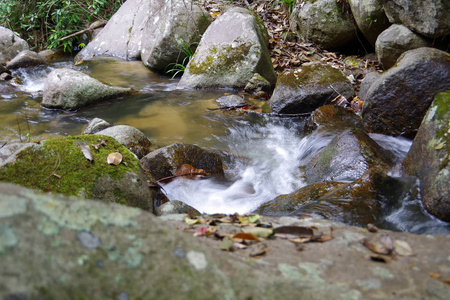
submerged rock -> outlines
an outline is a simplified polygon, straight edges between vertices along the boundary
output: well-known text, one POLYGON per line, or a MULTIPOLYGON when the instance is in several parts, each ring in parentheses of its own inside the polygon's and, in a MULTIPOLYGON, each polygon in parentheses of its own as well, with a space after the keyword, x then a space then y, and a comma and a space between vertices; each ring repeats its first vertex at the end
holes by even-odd
POLYGON ((111 124, 104 120, 99 118, 95 118, 90 121, 85 129, 84 128, 83 134, 94 134, 99 131, 100 131, 109 127, 111 127, 111 124))
POLYGON ((224 174, 222 161, 217 154, 204 150, 197 146, 187 144, 177 143, 172 145, 156 150, 148 154, 141 159, 142 166, 151 173, 154 178, 158 180, 166 177, 175 176, 176 174, 177 167, 184 164, 188 164, 197 169, 202 169, 206 172, 218 178, 223 178, 224 174))
POLYGON ((47 62, 45 58, 41 56, 37 53, 29 50, 23 50, 8 63, 6 67, 11 70, 21 68, 33 67, 39 65, 43 65, 47 64, 47 62))
POLYGON ((28 50, 29 48, 28 43, 24 40, 15 34, 10 29, 0 26, 0 64, 4 64, 15 57, 19 53, 24 50, 28 50))
POLYGON ((171 200, 159 206, 155 209, 155 215, 160 216, 174 214, 187 214, 192 216, 196 216, 201 215, 199 211, 185 203, 180 201, 175 200, 171 200))
POLYGON ((362 129, 363 127, 362 119, 359 116, 343 107, 334 105, 324 105, 312 112, 310 116, 305 123, 304 128, 305 134, 309 134, 320 127, 325 128, 330 131, 340 131, 344 129, 351 128, 358 128, 362 129))
POLYGON ((151 143, 144 133, 137 129, 131 126, 125 125, 116 125, 102 130, 95 133, 97 135, 101 135, 108 136, 112 137, 127 148, 139 158, 141 158, 150 152, 151 152, 151 143))
POLYGON ((450 222, 450 166, 449 162, 450 156, 450 90, 437 95, 432 103, 419 128, 410 150, 405 159, 403 167, 406 174, 417 176, 420 180, 420 190, 425 208, 436 217, 445 221, 450 222))
POLYGON ((154 196, 148 187, 145 176, 140 168, 138 159, 122 145, 109 136, 85 135, 83 136, 52 139, 44 141, 39 144, 34 144, 21 150, 19 155, 15 154, 16 158, 3 166, 0 170, 0 181, 12 182, 31 188, 67 195, 72 195, 133 206, 152 211, 154 196), (113 152, 118 152, 122 154, 122 163, 116 166, 107 164, 107 155, 113 152), (101 143, 104 139, 107 143, 101 143))
POLYGON ((405 52, 398 60, 396 66, 386 72, 372 84, 367 94, 364 102, 362 114, 365 129, 369 132, 378 133, 396 136, 400 135, 409 138, 414 137, 435 95, 440 92, 445 91, 450 89, 450 61, 446 52, 431 48, 421 48, 405 52))
POLYGON ((222 87, 235 88, 244 88, 256 72, 263 77, 273 86, 276 80, 276 75, 274 71, 268 49, 268 34, 264 24, 257 15, 248 10, 241 8, 231 8, 222 15, 210 25, 204 34, 179 83, 179 87, 202 88, 222 87))
POLYGON ((303 6, 299 9, 294 10, 291 17, 291 24, 293 31, 297 33, 302 40, 314 43, 325 49, 335 49, 344 46, 357 39, 356 32, 354 26, 348 17, 343 13, 342 4, 334 0, 319 0, 305 2, 303 6))
POLYGON ((45 82, 43 98, 41 105, 48 108, 58 108, 68 110, 73 110, 105 100, 121 96, 122 95, 131 93, 133 89, 108 86, 93 78, 81 72, 66 68, 56 69, 49 74, 45 82))
POLYGON ((378 60, 386 70, 394 66, 397 60, 404 52, 422 47, 430 46, 430 43, 426 39, 400 24, 394 24, 381 33, 376 41, 376 51, 378 60))
POLYGON ((329 65, 321 63, 305 63, 299 68, 295 70, 286 71, 279 76, 274 92, 269 102, 271 112, 283 114, 290 114, 310 112, 323 105, 328 104, 338 95, 335 91, 347 98, 353 96, 354 92, 351 82, 348 79, 340 70, 336 69, 329 65))

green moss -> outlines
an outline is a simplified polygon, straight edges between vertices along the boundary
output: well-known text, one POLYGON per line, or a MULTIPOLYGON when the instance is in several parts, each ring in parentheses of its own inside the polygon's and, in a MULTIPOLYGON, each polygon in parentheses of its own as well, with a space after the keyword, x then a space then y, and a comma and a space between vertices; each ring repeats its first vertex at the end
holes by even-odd
POLYGON ((11 182, 28 187, 45 191, 50 191, 67 195, 82 195, 88 199, 91 195, 91 190, 98 179, 104 176, 108 176, 113 179, 119 179, 129 172, 139 172, 139 165, 137 160, 129 150, 115 140, 110 137, 94 135, 85 135, 72 137, 52 139, 45 141, 42 145, 38 145, 28 148, 20 153, 15 162, 8 165, 0 170, 0 181, 4 181, 11 182), (127 165, 121 164, 117 166, 107 164, 107 158, 108 154, 113 152, 120 152, 123 156, 123 160, 127 165), (89 145, 94 159, 91 163, 84 156, 79 145, 89 145), (94 148, 93 144, 100 144, 102 139, 107 141, 107 146, 100 146, 98 150, 94 148))
POLYGON ((305 64, 299 69, 293 71, 289 71, 281 75, 280 82, 285 85, 293 88, 297 88, 306 87, 310 85, 325 84, 329 85, 337 82, 341 82, 346 80, 345 76, 338 70, 335 69, 330 66, 318 63, 311 64, 305 64))

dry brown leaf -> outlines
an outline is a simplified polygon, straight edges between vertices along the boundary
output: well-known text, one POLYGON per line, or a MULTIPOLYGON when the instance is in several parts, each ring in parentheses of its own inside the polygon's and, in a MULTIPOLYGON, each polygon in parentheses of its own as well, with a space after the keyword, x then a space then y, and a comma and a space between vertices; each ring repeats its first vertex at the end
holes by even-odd
POLYGON ((438 279, 442 277, 442 275, 438 273, 432 272, 430 272, 429 275, 430 277, 438 279))
POLYGON ((393 244, 394 249, 396 254, 400 255, 401 256, 410 256, 414 255, 414 253, 412 249, 408 243, 404 241, 399 240, 395 240, 393 244))
POLYGON ((176 172, 175 171, 176 176, 180 176, 197 175, 201 175, 208 176, 211 175, 204 170, 202 169, 197 169, 192 166, 193 165, 186 164, 182 164, 177 167, 176 172))
POLYGON ((123 155, 118 152, 112 152, 114 153, 110 153, 107 158, 107 163, 111 165, 119 165, 122 161, 123 155))
POLYGON ((256 241, 261 241, 255 235, 251 233, 247 233, 241 232, 242 233, 238 233, 234 235, 233 234, 233 239, 251 240, 256 241))
POLYGON ((363 245, 373 252, 379 254, 387 255, 391 254, 394 248, 392 239, 387 235, 382 235, 384 236, 375 236, 369 240, 365 239, 362 240, 363 245))

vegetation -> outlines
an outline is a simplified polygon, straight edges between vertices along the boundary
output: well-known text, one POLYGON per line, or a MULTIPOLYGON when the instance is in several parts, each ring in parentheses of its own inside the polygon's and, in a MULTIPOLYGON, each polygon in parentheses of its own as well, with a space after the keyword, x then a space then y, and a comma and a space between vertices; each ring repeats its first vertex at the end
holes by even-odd
POLYGON ((98 20, 103 21, 109 19, 119 8, 125 0, 115 0, 111 1, 107 0, 2 0, 0 3, 0 25, 9 28, 23 38, 27 40, 32 49, 37 50, 62 46, 66 52, 71 52, 79 37, 74 37, 60 42, 59 39, 77 31, 87 28, 90 23, 98 20))

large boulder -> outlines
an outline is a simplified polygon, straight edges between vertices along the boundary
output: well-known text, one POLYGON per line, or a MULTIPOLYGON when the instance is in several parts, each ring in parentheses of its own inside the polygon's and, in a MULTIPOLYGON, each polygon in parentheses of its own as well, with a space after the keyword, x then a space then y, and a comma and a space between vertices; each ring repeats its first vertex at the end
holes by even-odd
POLYGON ((183 75, 179 83, 179 87, 202 88, 221 87, 240 88, 244 88, 253 77, 256 72, 267 80, 273 86, 276 80, 276 76, 272 64, 268 49, 268 34, 264 24, 257 15, 248 10, 241 8, 231 8, 213 22, 204 34, 196 51, 189 62, 183 75))
MULTIPOLYGON (((367 181, 382 181, 394 162, 394 157, 392 153, 382 148, 363 131, 355 128, 346 130, 338 135, 309 162, 305 165, 305 178, 307 183, 338 181, 343 182, 352 182, 363 177, 363 175, 370 174, 367 181)), ((381 182, 373 182, 375 186, 381 182)))
POLYGON ((119 57, 125 59, 141 59, 148 68, 157 71, 164 72, 169 64, 183 61, 185 55, 183 51, 185 46, 194 48, 203 33, 211 21, 210 15, 196 4, 188 4, 182 0, 167 1, 163 0, 128 0, 121 7, 97 36, 76 56, 76 62, 92 59, 90 57, 105 55, 119 57))
POLYGON ((133 153, 139 158, 141 158, 150 152, 151 152, 151 143, 144 133, 134 127, 126 125, 116 125, 102 130, 95 133, 95 134, 100 135, 108 136, 112 137, 124 146, 133 153))
POLYGON ((35 189, 68 195, 75 195, 81 197, 101 200, 107 202, 113 202, 133 206, 152 211, 154 194, 149 189, 146 179, 139 165, 139 160, 127 149, 111 137, 94 135, 84 135, 84 136, 50 139, 23 149, 19 154, 13 152, 15 159, 3 166, 0 170, 0 181, 11 182, 35 189), (122 155, 122 163, 115 165, 107 163, 108 154, 117 152, 122 155))
POLYGON ((218 155, 203 149, 197 146, 187 144, 178 143, 156 150, 148 154, 141 159, 141 165, 150 172, 153 177, 158 180, 165 177, 175 176, 178 166, 185 164, 190 165, 196 169, 202 169, 206 172, 220 179, 224 177, 223 165, 222 161, 218 155))
POLYGON ((0 26, 0 64, 4 64, 13 58, 19 53, 24 50, 28 50, 29 48, 27 42, 16 35, 9 29, 0 26))
POLYGON ((395 65, 396 62, 400 55, 409 50, 430 46, 430 43, 423 37, 415 33, 403 25, 394 24, 381 33, 376 41, 375 49, 379 62, 383 65, 384 69, 388 69, 395 65))
POLYGON ((6 66, 7 68, 12 70, 15 69, 22 68, 31 67, 39 65, 43 65, 47 64, 47 62, 45 58, 41 56, 37 53, 33 51, 27 50, 23 50, 9 62, 6 66))
POLYGON ((450 90, 437 95, 432 103, 419 128, 410 150, 405 159, 403 166, 406 174, 417 176, 420 180, 420 190, 425 208, 432 214, 441 219, 450 222, 450 166, 449 162, 450 154, 450 90))
POLYGON ((325 104, 329 104, 339 93, 345 97, 348 98, 354 95, 354 91, 350 80, 339 70, 329 65, 322 63, 305 63, 299 69, 286 71, 279 76, 274 92, 269 102, 271 112, 286 114, 305 113, 310 112, 325 104))
POLYGON ((432 48, 420 48, 405 52, 398 60, 396 66, 386 72, 372 84, 366 96, 363 107, 362 115, 365 129, 370 132, 413 138, 435 95, 440 92, 450 89, 450 62, 448 53, 432 48))
POLYGON ((123 88, 108 86, 93 78, 79 71, 66 68, 56 69, 49 74, 45 82, 43 98, 41 105, 48 108, 58 108, 68 110, 73 110, 105 100, 121 96, 132 92, 132 90, 128 88, 123 88))
POLYGON ((352 128, 363 128, 362 120, 359 116, 343 107, 334 105, 324 105, 313 111, 309 117, 306 121, 304 126, 304 130, 305 134, 310 134, 315 130, 319 128, 323 128, 329 131, 341 131, 345 129, 352 128))
POLYGON ((388 28, 390 24, 388 19, 384 11, 383 4, 383 0, 348 0, 354 18, 357 25, 359 29, 370 44, 374 47, 378 36, 381 32, 388 28))
POLYGON ((412 30, 422 35, 432 38, 438 38, 443 36, 450 35, 450 2, 447 0, 386 0, 384 4, 385 12, 391 23, 400 23, 412 30))
POLYGON ((319 0, 315 1, 308 1, 299 9, 293 11, 290 21, 292 28, 302 40, 314 43, 325 49, 334 49, 342 47, 357 39, 356 29, 348 16, 343 11, 342 7, 343 3, 333 0, 319 0))

